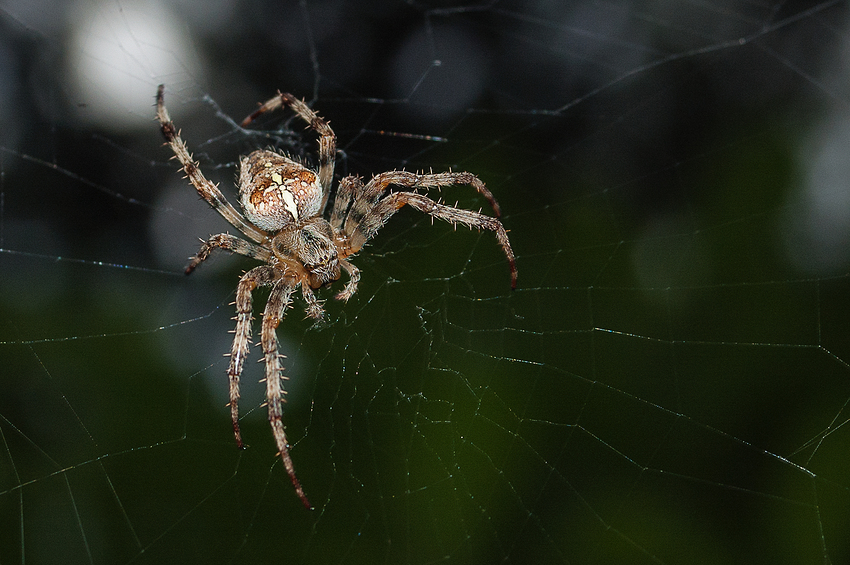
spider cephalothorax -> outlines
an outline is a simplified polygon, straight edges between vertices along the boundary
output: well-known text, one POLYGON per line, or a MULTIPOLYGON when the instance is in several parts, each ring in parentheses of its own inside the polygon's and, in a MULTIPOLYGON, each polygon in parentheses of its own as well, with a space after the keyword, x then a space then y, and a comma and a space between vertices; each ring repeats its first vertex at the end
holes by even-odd
POLYGON ((286 93, 278 93, 242 122, 245 127, 262 113, 287 106, 319 133, 319 168, 315 171, 288 156, 267 150, 257 150, 240 159, 239 194, 242 213, 232 206, 215 185, 205 178, 173 124, 164 103, 164 86, 160 84, 156 96, 157 116, 164 136, 193 186, 203 198, 251 242, 226 233, 210 236, 184 270, 188 275, 217 248, 255 258, 263 263, 242 275, 236 290, 236 327, 228 369, 232 424, 238 446, 243 448, 238 417, 239 383, 252 332, 252 291, 261 285, 271 288, 264 312, 261 328, 261 343, 265 363, 266 401, 271 426, 281 458, 298 495, 306 508, 311 506, 295 474, 282 421, 283 369, 275 331, 291 302, 291 295, 300 285, 308 316, 320 320, 324 312, 321 302, 316 299, 314 291, 339 279, 343 269, 350 279, 335 298, 346 301, 357 291, 360 271, 346 259, 359 251, 396 211, 406 205, 440 219, 494 232, 509 262, 512 288, 516 286, 517 271, 513 252, 504 227, 498 219, 476 212, 444 205, 416 192, 387 190, 393 185, 414 190, 464 184, 472 186, 487 199, 498 217, 499 207, 489 190, 475 175, 467 172, 424 174, 396 171, 380 173, 364 184, 360 178, 351 175, 340 180, 328 219, 323 216, 331 193, 337 139, 330 126, 302 101, 286 93))

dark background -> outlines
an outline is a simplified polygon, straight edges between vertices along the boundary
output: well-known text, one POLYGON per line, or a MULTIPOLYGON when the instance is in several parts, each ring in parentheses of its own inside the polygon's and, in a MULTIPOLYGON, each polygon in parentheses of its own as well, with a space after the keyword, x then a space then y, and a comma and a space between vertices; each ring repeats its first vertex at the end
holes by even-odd
MULTIPOLYGON (((0 540, 0 563, 294 563, 847 563, 850 559, 850 439, 845 430, 850 392, 850 333, 847 322, 850 149, 848 15, 843 2, 481 2, 229 2, 156 4, 103 1, 45 5, 4 2, 0 8, 0 540), (157 84, 165 83, 169 110, 206 174, 231 198, 238 156, 258 147, 276 147, 311 160, 316 136, 282 111, 243 131, 237 123, 279 88, 304 97, 333 127, 339 139, 337 176, 395 170, 472 170, 499 199, 519 267, 519 288, 511 293, 506 262, 492 235, 436 223, 408 209, 398 214, 354 261, 364 271, 359 293, 345 306, 328 298, 326 323, 304 321, 300 298, 279 330, 289 378, 285 420, 297 473, 316 510, 304 511, 276 457, 262 402, 262 366, 250 362, 243 379, 242 426, 249 450, 237 451, 230 432, 225 374, 236 280, 254 261, 221 254, 187 278, 181 273, 199 238, 229 229, 177 174, 152 115, 157 84)), ((445 201, 476 210, 487 206, 472 190, 460 186, 442 192, 445 201)))

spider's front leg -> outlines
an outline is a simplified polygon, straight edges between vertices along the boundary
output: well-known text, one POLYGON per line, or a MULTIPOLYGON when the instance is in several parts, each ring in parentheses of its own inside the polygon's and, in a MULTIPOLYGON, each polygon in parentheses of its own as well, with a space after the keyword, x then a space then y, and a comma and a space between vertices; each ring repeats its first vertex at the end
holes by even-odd
POLYGON ((263 316, 261 335, 266 371, 266 402, 268 410, 268 417, 282 461, 298 496, 306 508, 313 509, 296 476, 282 419, 283 413, 283 395, 282 380, 286 378, 283 374, 283 367, 281 363, 282 356, 279 352, 279 344, 276 334, 276 330, 287 308, 290 304, 290 296, 296 287, 284 279, 274 285, 270 294, 263 316))
POLYGON ((236 325, 234 338, 230 354, 230 361, 227 373, 229 378, 230 391, 229 395, 230 399, 228 406, 230 407, 234 434, 237 444, 240 449, 244 448, 239 425, 239 418, 238 403, 240 396, 240 376, 249 351, 251 333, 252 311, 252 291, 259 286, 269 285, 275 278, 274 267, 263 265, 250 270, 241 278, 236 290, 236 325))

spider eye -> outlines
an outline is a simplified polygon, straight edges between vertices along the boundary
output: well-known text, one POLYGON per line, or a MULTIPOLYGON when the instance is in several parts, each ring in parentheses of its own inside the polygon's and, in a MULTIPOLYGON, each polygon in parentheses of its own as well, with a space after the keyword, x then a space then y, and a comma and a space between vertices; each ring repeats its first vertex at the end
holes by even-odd
POLYGON ((317 174, 287 157, 268 151, 256 151, 242 159, 240 177, 240 201, 246 216, 252 223, 267 231, 277 231, 287 226, 299 223, 319 214, 322 197, 322 191, 317 174))

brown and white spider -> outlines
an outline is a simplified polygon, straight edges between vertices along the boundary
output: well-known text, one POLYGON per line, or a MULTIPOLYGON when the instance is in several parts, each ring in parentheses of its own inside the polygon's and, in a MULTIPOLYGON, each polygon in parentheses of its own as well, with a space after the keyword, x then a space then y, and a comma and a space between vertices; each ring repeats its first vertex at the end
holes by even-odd
POLYGON ((404 171, 389 171, 374 176, 366 183, 352 175, 340 180, 328 220, 323 217, 332 189, 337 138, 329 125, 304 103, 287 93, 278 93, 242 122, 244 128, 262 113, 287 106, 319 134, 318 171, 311 170, 287 155, 260 149, 240 158, 239 197, 244 216, 228 202, 219 189, 204 176, 175 127, 164 104, 164 85, 159 85, 156 96, 157 118, 166 141, 196 191, 250 242, 226 233, 210 236, 184 271, 188 275, 217 248, 255 258, 263 263, 243 274, 236 289, 236 326, 227 373, 230 381, 230 409, 237 446, 244 448, 240 433, 238 408, 240 377, 248 352, 252 328, 252 291, 261 286, 271 287, 262 320, 261 341, 265 364, 266 402, 271 427, 282 461, 299 498, 307 508, 312 508, 295 474, 282 421, 283 371, 276 330, 299 284, 309 318, 321 319, 324 310, 314 291, 339 279, 342 269, 350 275, 347 285, 334 298, 346 301, 356 292, 361 272, 347 259, 361 249, 396 211, 407 205, 436 218, 494 232, 509 262, 512 288, 516 286, 517 271, 514 256, 505 229, 498 219, 476 212, 440 204, 416 192, 389 192, 391 184, 414 190, 456 185, 470 185, 488 200, 498 217, 500 208, 491 193, 475 175, 467 172, 416 174, 404 171))

